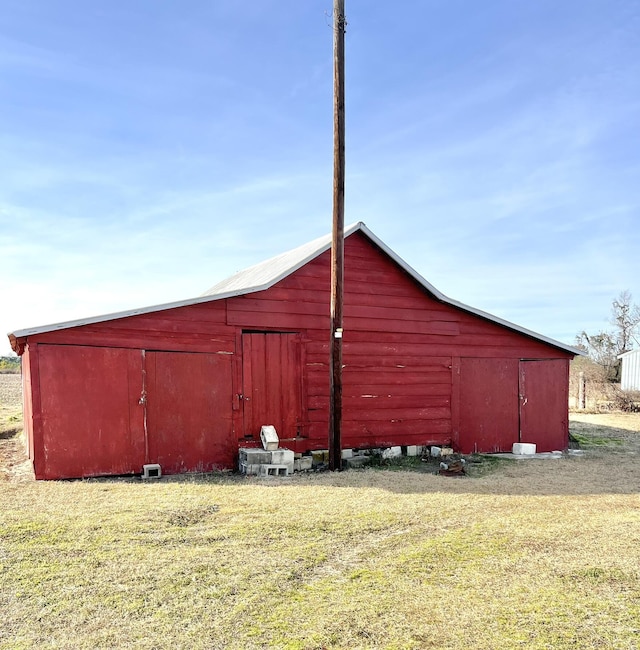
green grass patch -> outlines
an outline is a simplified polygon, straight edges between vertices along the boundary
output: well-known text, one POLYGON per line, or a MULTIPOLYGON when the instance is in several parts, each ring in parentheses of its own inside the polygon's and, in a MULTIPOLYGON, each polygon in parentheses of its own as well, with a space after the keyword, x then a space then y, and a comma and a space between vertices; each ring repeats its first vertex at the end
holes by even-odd
POLYGON ((573 431, 569 435, 570 442, 582 449, 596 448, 617 447, 624 445, 624 441, 622 439, 610 436, 600 436, 595 434, 573 431))
POLYGON ((405 648, 592 647, 598 637, 603 647, 632 647, 637 637, 640 551, 636 540, 640 519, 636 494, 532 496, 491 493, 487 481, 453 481, 436 476, 398 471, 370 471, 301 476, 292 481, 206 478, 200 480, 143 482, 89 481, 0 484, 0 609, 3 613, 0 648, 193 648, 405 648), (482 484, 484 492, 473 493, 473 487, 482 484))

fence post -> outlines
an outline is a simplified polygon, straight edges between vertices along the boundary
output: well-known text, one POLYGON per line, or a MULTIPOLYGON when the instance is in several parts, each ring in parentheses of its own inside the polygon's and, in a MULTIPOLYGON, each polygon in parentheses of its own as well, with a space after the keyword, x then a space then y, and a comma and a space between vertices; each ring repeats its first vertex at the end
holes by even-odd
POLYGON ((578 401, 578 409, 586 409, 586 381, 584 376, 584 372, 581 371, 579 374, 578 401))

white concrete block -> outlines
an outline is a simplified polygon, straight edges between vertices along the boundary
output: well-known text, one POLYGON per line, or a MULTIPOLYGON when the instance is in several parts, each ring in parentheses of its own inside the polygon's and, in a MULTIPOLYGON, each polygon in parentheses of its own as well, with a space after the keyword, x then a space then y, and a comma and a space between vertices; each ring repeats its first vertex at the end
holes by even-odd
POLYGON ((270 425, 265 425, 261 427, 261 431, 260 436, 264 449, 270 451, 278 449, 279 443, 279 439, 276 431, 274 426, 270 425))
POLYGON ((413 457, 419 455, 419 447, 414 445, 410 446, 406 447, 407 452, 407 456, 413 457))
POLYGON ((270 452, 271 456, 271 463, 276 465, 294 463, 294 451, 287 449, 280 448, 282 449, 277 449, 270 452))
POLYGON ((441 447, 435 446, 431 446, 430 451, 430 456, 435 458, 436 457, 440 457, 441 455, 441 451, 442 451, 441 447))
POLYGON ((514 443, 512 447, 512 453, 515 455, 535 455, 536 451, 536 444, 530 443, 514 443))
POLYGON ((142 468, 143 469, 142 476, 143 479, 161 478, 162 474, 161 466, 158 464, 144 464, 142 468))
POLYGON ((293 473, 293 462, 289 464, 265 464, 260 466, 260 477, 280 477, 287 476, 293 473))
POLYGON ((239 468, 240 472, 247 475, 252 475, 256 476, 260 474, 260 468, 264 465, 259 463, 255 464, 245 462, 241 462, 239 468))
POLYGON ((450 447, 442 447, 441 450, 441 456, 448 456, 453 454, 453 449, 450 447))
POLYGON ((354 457, 353 456, 353 450, 351 449, 342 449, 341 452, 341 457, 343 460, 354 457))
POLYGON ((383 450, 382 455, 382 459, 387 459, 401 457, 402 455, 402 450, 401 446, 394 446, 383 450))
POLYGON ((239 451, 239 457, 240 461, 252 464, 269 463, 271 462, 271 452, 260 448, 241 448, 239 451))

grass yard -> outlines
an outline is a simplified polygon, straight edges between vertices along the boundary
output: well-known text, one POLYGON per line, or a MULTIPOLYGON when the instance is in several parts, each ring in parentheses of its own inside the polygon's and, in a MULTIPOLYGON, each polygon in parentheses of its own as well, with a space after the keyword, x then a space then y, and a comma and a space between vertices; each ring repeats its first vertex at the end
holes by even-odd
POLYGON ((572 430, 600 441, 582 457, 554 460, 502 461, 477 477, 449 478, 424 473, 372 469, 339 473, 299 475, 289 479, 246 479, 225 475, 152 481, 122 480, 35 482, 7 472, 0 485, 0 649, 43 648, 213 649, 218 648, 625 648, 640 648, 640 480, 638 472, 640 416, 632 416, 613 428, 602 421, 590 432, 587 422, 572 422, 572 430), (602 438, 622 438, 623 443, 602 443, 602 438))

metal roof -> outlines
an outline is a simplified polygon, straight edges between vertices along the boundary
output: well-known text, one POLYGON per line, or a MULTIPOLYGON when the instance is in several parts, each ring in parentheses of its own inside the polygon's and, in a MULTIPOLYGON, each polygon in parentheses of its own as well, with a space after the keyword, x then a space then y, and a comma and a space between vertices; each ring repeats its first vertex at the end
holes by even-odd
POLYGON ((617 356, 618 360, 626 357, 640 355, 640 348, 638 349, 630 350, 626 352, 622 353, 618 355, 617 356))
MULTIPOLYGON (((268 289, 332 247, 331 246, 332 235, 326 235, 294 249, 276 256, 243 270, 216 284, 199 297, 176 302, 162 304, 60 323, 18 330, 8 335, 13 343, 17 339, 37 334, 144 314, 238 296, 268 289)), ((470 313, 575 355, 583 355, 584 351, 527 329, 483 311, 469 306, 445 296, 418 273, 365 226, 364 222, 357 222, 345 228, 344 233, 345 238, 358 231, 364 235, 437 300, 466 312, 470 313)))

